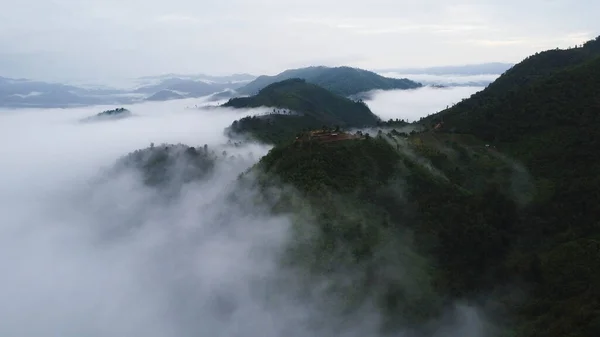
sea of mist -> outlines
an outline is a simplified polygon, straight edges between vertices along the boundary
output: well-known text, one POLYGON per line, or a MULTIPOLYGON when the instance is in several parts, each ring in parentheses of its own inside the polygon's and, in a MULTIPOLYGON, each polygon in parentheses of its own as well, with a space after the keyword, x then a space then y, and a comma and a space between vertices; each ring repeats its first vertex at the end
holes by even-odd
MULTIPOLYGON (((208 103, 201 99, 127 105, 133 116, 124 119, 85 123, 80 120, 112 107, 91 107, 67 109, 0 110, 0 140, 2 144, 0 174, 0 267, 3 273, 0 279, 0 336, 137 336, 308 337, 377 335, 378 313, 368 306, 357 313, 352 321, 342 321, 337 317, 329 317, 323 307, 327 300, 317 287, 306 298, 298 298, 293 287, 298 280, 294 271, 281 270, 278 261, 290 239, 291 218, 269 214, 268 205, 248 209, 257 191, 237 188, 236 178, 271 149, 266 145, 248 143, 235 148, 229 147, 223 130, 234 120, 250 114, 260 114, 267 110, 191 109, 208 103), (137 171, 129 170, 102 180, 118 158, 137 149, 148 147, 152 143, 181 143, 199 147, 205 144, 217 153, 224 149, 244 160, 234 166, 218 161, 216 172, 210 178, 186 185, 175 199, 163 203, 155 190, 143 184, 137 171), (326 322, 318 326, 311 324, 316 317, 326 322), (238 197, 234 200, 228 197, 233 191, 238 197)), ((436 336, 487 336, 478 311, 467 306, 457 306, 457 310, 444 318, 436 336)), ((409 118, 391 111, 396 102, 383 93, 368 102, 375 112, 386 118, 409 118)), ((394 111, 414 111, 413 118, 425 112, 416 98, 405 98, 403 108, 394 111)), ((444 92, 421 89, 406 95, 433 95, 444 92)), ((449 97, 437 98, 438 104, 451 104, 449 97)))
POLYGON ((484 89, 484 87, 446 87, 442 88, 430 87, 423 87, 418 89, 406 90, 394 90, 384 91, 378 90, 370 92, 370 98, 365 100, 370 109, 384 120, 400 118, 410 122, 416 121, 423 117, 438 112, 469 97, 473 94, 484 89))
POLYGON ((382 72, 380 75, 393 78, 406 78, 427 85, 459 86, 484 86, 496 80, 501 74, 479 74, 475 75, 455 74, 440 75, 428 74, 416 74, 392 72, 382 72))

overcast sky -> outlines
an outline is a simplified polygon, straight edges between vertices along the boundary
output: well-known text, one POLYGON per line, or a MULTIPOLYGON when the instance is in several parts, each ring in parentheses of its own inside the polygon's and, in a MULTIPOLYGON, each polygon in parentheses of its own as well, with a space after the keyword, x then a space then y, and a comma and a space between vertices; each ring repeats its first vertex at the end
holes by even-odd
POLYGON ((557 47, 566 47, 581 43, 600 34, 600 1, 586 0, 304 0, 0 0, 0 76, 46 79, 108 79, 177 72, 219 74, 241 72, 273 74, 286 68, 310 65, 351 65, 370 69, 464 64, 493 61, 516 62, 537 51, 557 47))

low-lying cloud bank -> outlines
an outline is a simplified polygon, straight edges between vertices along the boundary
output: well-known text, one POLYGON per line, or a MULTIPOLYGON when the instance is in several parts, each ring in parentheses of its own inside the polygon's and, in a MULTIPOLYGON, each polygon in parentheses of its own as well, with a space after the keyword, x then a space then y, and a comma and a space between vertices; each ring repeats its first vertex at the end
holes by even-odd
POLYGON ((380 73, 382 76, 394 78, 406 78, 427 85, 461 86, 485 86, 494 81, 501 75, 499 74, 488 74, 466 75, 457 74, 453 75, 450 74, 446 75, 418 74, 391 72, 380 73))
POLYGON ((215 111, 185 110, 186 102, 171 102, 167 104, 147 104, 128 107, 137 114, 136 118, 96 123, 79 123, 80 119, 103 110, 99 108, 15 111, 0 114, 0 138, 4 144, 0 198, 3 208, 0 230, 0 264, 3 270, 0 286, 1 336, 39 336, 48 334, 66 336, 145 336, 240 335, 244 332, 268 331, 268 327, 254 325, 267 319, 255 306, 256 286, 274 267, 275 251, 284 240, 288 220, 256 213, 241 212, 226 197, 239 173, 267 152, 269 147, 253 144, 237 147, 225 146, 223 130, 240 113, 222 109, 215 111), (234 166, 221 159, 210 179, 187 185, 176 199, 164 202, 155 190, 142 184, 138 171, 126 170, 108 179, 102 179, 120 156, 136 149, 152 144, 184 142, 198 147, 208 143, 220 156, 222 149, 241 160, 234 166))
POLYGON ((477 92, 483 89, 483 87, 450 87, 444 88, 424 87, 418 89, 406 90, 374 91, 370 93, 370 98, 365 101, 369 107, 373 112, 384 120, 400 118, 412 122, 416 121, 422 117, 435 113, 455 104, 477 92))

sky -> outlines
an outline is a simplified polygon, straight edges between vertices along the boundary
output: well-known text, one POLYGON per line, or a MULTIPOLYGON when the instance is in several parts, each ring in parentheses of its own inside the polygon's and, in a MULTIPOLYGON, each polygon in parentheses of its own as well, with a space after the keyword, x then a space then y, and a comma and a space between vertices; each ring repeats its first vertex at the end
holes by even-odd
POLYGON ((24 0, 16 1, 0 0, 0 76, 58 80, 73 79, 102 80, 169 73, 205 73, 214 75, 246 72, 254 74, 273 74, 289 68, 313 65, 348 65, 370 69, 465 64, 487 62, 516 62, 533 53, 550 48, 574 46, 600 34, 600 22, 595 14, 600 12, 600 2, 591 0, 454 0, 348 0, 341 2, 337 0, 169 0, 24 0))

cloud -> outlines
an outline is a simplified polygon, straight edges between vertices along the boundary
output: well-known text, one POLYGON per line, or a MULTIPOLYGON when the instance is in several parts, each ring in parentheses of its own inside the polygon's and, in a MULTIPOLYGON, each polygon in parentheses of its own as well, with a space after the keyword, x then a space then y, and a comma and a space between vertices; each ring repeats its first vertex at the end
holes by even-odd
POLYGON ((434 34, 438 33, 447 34, 458 33, 466 31, 490 31, 490 28, 482 24, 464 24, 448 23, 444 24, 428 23, 423 23, 413 19, 385 18, 376 17, 372 18, 350 18, 328 17, 319 19, 309 18, 294 18, 290 20, 291 22, 306 23, 325 26, 342 30, 347 30, 357 34, 377 34, 400 33, 427 33, 434 34))
POLYGON ((160 16, 155 20, 158 22, 170 24, 173 23, 178 24, 176 23, 191 24, 196 24, 200 22, 198 19, 193 17, 184 15, 169 14, 167 15, 160 16))
POLYGON ((225 197, 228 187, 245 165, 250 167, 269 147, 251 145, 228 152, 248 155, 251 151, 255 157, 234 168, 221 164, 214 178, 189 187, 172 203, 159 202, 156 193, 140 183, 136 172, 125 172, 100 184, 92 183, 121 155, 154 142, 185 142, 198 145, 208 143, 217 148, 225 140, 221 130, 239 114, 224 110, 218 113, 183 109, 184 101, 165 104, 147 104, 130 107, 139 117, 111 122, 80 124, 80 118, 96 113, 100 108, 53 110, 5 111, 0 116, 1 141, 13 144, 2 154, 11 161, 0 169, 2 184, 0 202, 7 207, 0 217, 0 263, 3 267, 3 276, 0 282, 0 314, 5 318, 0 330, 1 335, 38 336, 48 334, 67 336, 192 336, 194 332, 215 330, 233 336, 236 328, 246 331, 256 330, 255 319, 265 324, 267 317, 255 304, 256 289, 251 286, 252 280, 259 281, 273 269, 275 254, 268 251, 284 241, 287 220, 255 213, 240 213, 225 197), (228 315, 229 305, 238 308, 235 328, 218 319, 223 315, 228 315))
POLYGON ((466 42, 468 43, 477 44, 485 46, 498 46, 511 45, 515 45, 519 44, 521 45, 526 44, 530 41, 528 41, 524 39, 506 39, 504 40, 471 40, 466 42))
POLYGON ((374 91, 371 99, 365 101, 371 110, 384 120, 400 118, 409 121, 415 121, 422 117, 435 113, 444 109, 448 106, 457 103, 462 99, 467 97, 483 89, 482 87, 458 87, 438 88, 424 87, 419 89, 409 90, 374 91))
POLYGON ((386 77, 399 78, 406 78, 425 84, 450 85, 465 85, 473 83, 481 83, 486 82, 491 83, 500 76, 497 74, 489 74, 467 75, 442 75, 420 74, 403 73, 393 72, 383 72, 379 74, 386 77))

